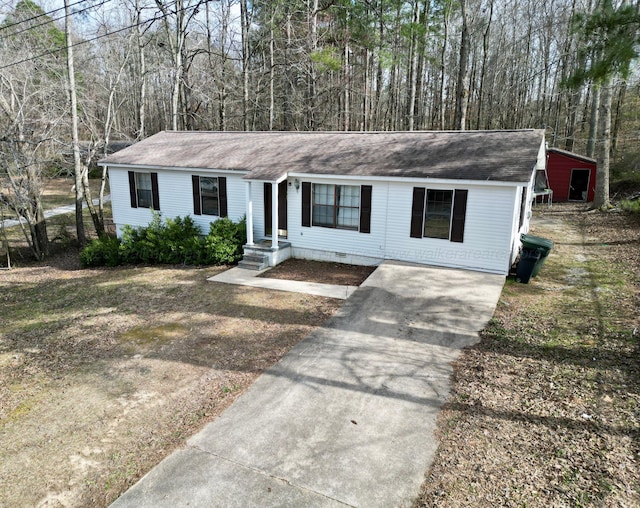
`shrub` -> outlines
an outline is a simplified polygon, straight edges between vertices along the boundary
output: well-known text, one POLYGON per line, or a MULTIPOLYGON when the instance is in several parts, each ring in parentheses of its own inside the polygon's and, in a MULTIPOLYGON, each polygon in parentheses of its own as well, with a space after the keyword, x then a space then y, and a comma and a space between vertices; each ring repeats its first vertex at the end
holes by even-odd
POLYGON ((122 264, 122 259, 120 253, 121 244, 120 239, 106 236, 100 238, 92 241, 80 252, 80 259, 82 266, 87 267, 107 266, 112 267, 122 264))
POLYGON ((619 203, 620 208, 625 211, 629 212, 633 214, 640 215, 640 199, 636 199, 634 200, 624 200, 619 203))
POLYGON ((228 218, 222 218, 211 224, 209 233, 205 238, 204 242, 207 255, 207 264, 229 264, 234 263, 241 259, 243 254, 243 246, 246 242, 246 222, 245 218, 241 219, 238 223, 234 223, 228 218))
POLYGON ((121 240, 105 237, 90 243, 81 253, 81 261, 84 266, 115 266, 119 264, 181 264, 186 265, 229 264, 237 262, 242 256, 242 247, 246 242, 246 222, 244 218, 236 224, 226 217, 211 223, 208 235, 203 237, 200 228, 191 217, 168 219, 163 222, 159 214, 155 212, 152 220, 147 227, 134 228, 130 226, 123 226, 121 240))

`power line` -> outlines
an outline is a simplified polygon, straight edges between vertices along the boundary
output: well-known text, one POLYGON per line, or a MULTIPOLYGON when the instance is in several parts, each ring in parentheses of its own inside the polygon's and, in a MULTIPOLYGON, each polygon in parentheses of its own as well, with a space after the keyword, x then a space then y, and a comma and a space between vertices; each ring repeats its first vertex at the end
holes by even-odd
MULTIPOLYGON (((39 24, 35 25, 31 25, 27 27, 17 31, 11 33, 11 37, 17 35, 27 31, 35 29, 65 18, 64 14, 56 18, 51 18, 39 24)), ((73 12, 70 14, 75 15, 80 14, 94 8, 100 7, 111 0, 103 0, 99 3, 88 6, 73 12)), ((28 20, 24 20, 18 23, 15 23, 10 26, 14 26, 28 20)), ((7 28, 5 27, 0 27, 0 30, 7 28)))
MULTIPOLYGON (((62 7, 55 9, 21 20, 0 27, 0 30, 6 30, 14 26, 44 17, 65 9, 65 7, 62 7)), ((87 0, 79 0, 69 5, 71 7, 82 3, 86 3, 87 0)))
MULTIPOLYGON (((34 56, 29 57, 0 66, 0 70, 31 61, 33 61, 43 57, 57 54, 65 51, 70 47, 75 47, 93 42, 100 39, 137 27, 152 23, 167 17, 172 14, 176 14, 179 12, 183 12, 203 4, 208 3, 215 0, 204 0, 196 6, 190 6, 181 8, 171 12, 163 13, 159 13, 155 16, 149 19, 132 24, 116 30, 99 35, 89 39, 79 41, 68 46, 66 45, 57 49, 46 51, 34 56)), ((174 5, 178 2, 174 0, 174 5)))

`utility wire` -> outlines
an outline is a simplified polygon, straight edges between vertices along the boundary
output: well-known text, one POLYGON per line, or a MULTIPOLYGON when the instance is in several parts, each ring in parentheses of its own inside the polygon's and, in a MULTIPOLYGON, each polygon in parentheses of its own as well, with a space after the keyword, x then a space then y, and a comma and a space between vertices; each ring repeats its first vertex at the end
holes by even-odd
MULTIPOLYGON (((17 21, 0 27, 0 31, 2 30, 6 30, 12 27, 34 20, 38 19, 42 17, 51 15, 52 14, 65 9, 65 6, 59 8, 33 16, 32 17, 17 21)), ((82 3, 86 3, 88 0, 80 0, 69 5, 71 7, 82 3)))
MULTIPOLYGON (((36 60, 43 57, 57 54, 65 51, 70 47, 75 47, 93 42, 112 35, 137 27, 146 25, 165 18, 170 15, 180 12, 184 12, 196 6, 188 6, 165 13, 160 13, 149 19, 132 24, 116 30, 99 35, 89 39, 85 39, 67 46, 67 45, 54 50, 45 51, 45 52, 0 66, 0 70, 12 67, 27 62, 36 60)), ((199 5, 216 0, 204 0, 199 5)))
MULTIPOLYGON (((24 32, 38 28, 63 19, 66 18, 64 14, 56 18, 51 18, 36 25, 31 25, 27 27, 12 33, 9 35, 14 36, 20 34, 24 32)), ((75 11, 70 14, 76 15, 98 7, 99 7, 112 0, 102 0, 100 3, 94 4, 75 11)), ((5 27, 0 27, 0 30, 7 28, 5 27)), ((19 23, 14 23, 12 26, 19 24, 19 23)), ((20 23, 28 21, 24 20, 20 22, 20 23)))

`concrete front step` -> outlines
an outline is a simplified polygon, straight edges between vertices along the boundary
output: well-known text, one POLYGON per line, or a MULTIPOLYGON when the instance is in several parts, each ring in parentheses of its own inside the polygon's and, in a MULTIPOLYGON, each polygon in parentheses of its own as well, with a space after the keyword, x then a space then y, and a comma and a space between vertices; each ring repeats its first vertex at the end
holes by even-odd
POLYGON ((252 253, 250 254, 245 254, 242 260, 238 263, 238 267, 251 270, 261 270, 267 268, 269 265, 268 260, 268 256, 252 253))

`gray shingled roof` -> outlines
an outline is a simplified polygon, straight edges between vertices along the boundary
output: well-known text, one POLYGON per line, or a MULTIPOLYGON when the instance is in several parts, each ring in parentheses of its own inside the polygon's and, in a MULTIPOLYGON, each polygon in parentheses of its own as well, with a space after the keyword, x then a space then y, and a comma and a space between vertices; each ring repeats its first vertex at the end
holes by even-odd
POLYGON ((331 175, 457 179, 521 182, 529 181, 544 135, 544 130, 518 130, 514 131, 430 131, 394 132, 161 132, 105 158, 100 163, 104 165, 145 166, 156 167, 217 169, 247 171, 245 178, 260 180, 274 181, 288 172, 331 175))
POLYGON ((598 163, 595 159, 565 150, 559 148, 551 147, 547 149, 547 152, 551 152, 555 153, 571 158, 594 164, 598 163))

